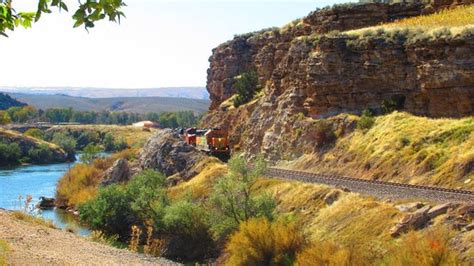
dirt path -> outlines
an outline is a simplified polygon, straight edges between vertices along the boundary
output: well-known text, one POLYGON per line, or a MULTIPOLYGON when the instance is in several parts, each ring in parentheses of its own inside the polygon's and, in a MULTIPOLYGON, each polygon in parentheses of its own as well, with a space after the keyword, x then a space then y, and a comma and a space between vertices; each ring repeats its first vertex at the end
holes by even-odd
POLYGON ((0 239, 7 241, 11 250, 8 256, 8 262, 12 265, 180 265, 162 258, 157 258, 131 252, 96 243, 67 232, 21 221, 12 218, 7 212, 0 210, 0 239))

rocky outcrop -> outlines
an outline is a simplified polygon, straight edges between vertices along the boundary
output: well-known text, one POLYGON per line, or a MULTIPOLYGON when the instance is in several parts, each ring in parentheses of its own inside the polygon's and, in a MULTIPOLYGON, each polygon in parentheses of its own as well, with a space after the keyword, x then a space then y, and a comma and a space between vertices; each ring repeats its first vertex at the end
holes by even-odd
POLYGON ((102 179, 101 186, 107 186, 113 184, 128 182, 132 174, 128 160, 124 158, 119 158, 121 159, 116 160, 110 168, 105 172, 103 177, 102 179))
POLYGON ((206 155, 198 150, 194 147, 185 143, 179 136, 178 133, 170 129, 164 129, 166 130, 161 130, 148 140, 144 147, 139 160, 141 169, 154 169, 168 176, 179 174, 181 180, 187 180, 197 174, 192 169, 194 165, 206 158, 206 155))
MULTIPOLYGON (((358 36, 334 33, 378 24, 400 18, 430 13, 455 3, 451 1, 438 2, 428 6, 420 4, 385 4, 345 5, 313 12, 308 16, 286 27, 238 36, 213 50, 208 71, 207 87, 212 101, 209 114, 203 118, 203 126, 228 129, 232 144, 250 153, 263 153, 271 159, 281 159, 285 150, 303 147, 310 149, 301 142, 291 143, 297 134, 312 138, 318 135, 318 126, 301 118, 326 118, 342 113, 358 113, 367 108, 380 109, 384 101, 398 101, 404 110, 416 114, 437 117, 456 117, 474 114, 474 58, 466 55, 474 53, 474 35, 467 32, 463 36, 419 40, 401 32, 387 32, 358 36), (233 86, 235 76, 254 69, 258 74, 263 93, 258 100, 235 109, 220 104, 236 93, 233 86), (295 132, 298 128, 306 132, 295 132)), ((339 119, 334 127, 344 126, 350 129, 350 121, 339 119)))

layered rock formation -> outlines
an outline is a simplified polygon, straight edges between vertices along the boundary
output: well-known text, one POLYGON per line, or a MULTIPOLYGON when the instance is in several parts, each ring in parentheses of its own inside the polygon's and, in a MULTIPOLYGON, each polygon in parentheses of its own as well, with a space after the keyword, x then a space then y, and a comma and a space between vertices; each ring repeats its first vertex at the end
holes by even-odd
MULTIPOLYGON (((467 31, 455 37, 448 35, 437 38, 425 38, 401 31, 372 33, 365 35, 347 35, 334 32, 351 30, 404 18, 433 12, 448 5, 457 4, 450 1, 437 2, 427 6, 422 4, 381 4, 347 5, 315 11, 305 18, 281 29, 274 29, 238 36, 214 49, 210 61, 207 87, 212 101, 209 114, 202 120, 205 126, 228 129, 232 144, 248 152, 264 152, 268 157, 281 158, 281 150, 300 147, 304 144, 315 144, 321 125, 303 118, 325 118, 346 112, 357 113, 367 108, 380 108, 383 102, 397 99, 403 106, 403 110, 416 114, 437 117, 459 117, 474 114, 474 58, 468 55, 474 54, 474 33, 467 31), (260 84, 263 88, 263 94, 258 100, 234 109, 221 104, 235 94, 233 86, 235 76, 254 69, 259 75, 260 84), (297 133, 296 128, 306 129, 297 133), (293 141, 297 135, 299 141, 293 141)), ((347 119, 339 117, 335 127, 341 127, 342 133, 353 127, 347 119)), ((305 147, 303 152, 311 152, 313 147, 305 147)))

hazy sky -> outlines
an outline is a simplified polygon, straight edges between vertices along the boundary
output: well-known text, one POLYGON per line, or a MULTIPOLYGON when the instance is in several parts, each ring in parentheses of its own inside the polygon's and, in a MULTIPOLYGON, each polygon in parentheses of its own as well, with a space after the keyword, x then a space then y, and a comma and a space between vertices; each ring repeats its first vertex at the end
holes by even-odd
MULTIPOLYGON (((212 48, 232 38, 234 34, 247 32, 273 26, 281 26, 292 20, 306 15, 317 7, 321 7, 339 2, 348 2, 339 0, 317 1, 234 1, 127 0, 128 5, 124 10, 127 17, 120 25, 100 21, 88 34, 83 28, 72 29, 71 13, 62 12, 46 15, 30 29, 19 29, 9 33, 9 38, 0 37, 0 49, 2 53, 2 64, 0 78, 0 86, 63 86, 86 87, 134 88, 178 86, 205 86, 208 61, 212 48)), ((20 11, 34 10, 34 3, 38 0, 15 0, 14 5, 20 11)), ((72 10, 77 1, 69 0, 69 6, 72 10)))

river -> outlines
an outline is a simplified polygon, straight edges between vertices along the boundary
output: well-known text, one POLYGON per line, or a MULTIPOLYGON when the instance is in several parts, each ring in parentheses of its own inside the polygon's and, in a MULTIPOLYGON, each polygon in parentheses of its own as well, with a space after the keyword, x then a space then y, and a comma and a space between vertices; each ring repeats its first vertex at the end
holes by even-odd
MULTIPOLYGON (((40 196, 50 197, 54 197, 57 182, 60 178, 75 163, 62 163, 64 164, 40 165, 32 165, 3 169, 0 168, 0 207, 9 210, 19 210, 24 208, 24 203, 26 195, 31 195, 33 199, 32 204, 36 205, 40 196), (18 199, 21 195, 22 199, 18 199)), ((36 214, 48 220, 52 220, 56 227, 64 229, 73 229, 78 235, 85 236, 89 235, 90 231, 86 226, 82 225, 78 222, 77 218, 61 209, 56 209, 52 210, 42 210, 36 214)))

